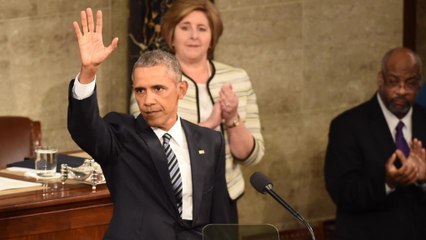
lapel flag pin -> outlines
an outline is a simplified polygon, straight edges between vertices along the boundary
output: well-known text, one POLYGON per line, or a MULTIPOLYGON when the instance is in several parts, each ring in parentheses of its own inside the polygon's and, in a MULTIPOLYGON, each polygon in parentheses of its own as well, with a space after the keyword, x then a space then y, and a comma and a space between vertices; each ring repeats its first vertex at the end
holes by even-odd
POLYGON ((205 151, 203 150, 198 150, 198 152, 200 155, 205 154, 205 151))

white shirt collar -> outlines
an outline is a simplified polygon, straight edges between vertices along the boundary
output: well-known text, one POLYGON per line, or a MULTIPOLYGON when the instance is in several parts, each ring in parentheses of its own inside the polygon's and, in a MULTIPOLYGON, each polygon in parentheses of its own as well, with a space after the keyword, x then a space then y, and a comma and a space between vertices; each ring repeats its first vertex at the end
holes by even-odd
POLYGON ((167 132, 159 128, 155 127, 151 127, 162 144, 163 142, 163 136, 165 133, 169 133, 172 137, 171 140, 175 142, 178 146, 182 147, 184 146, 185 136, 183 128, 181 124, 181 120, 179 116, 178 116, 177 120, 170 130, 168 131, 167 132))
POLYGON ((377 97, 379 104, 389 128, 390 129, 393 136, 394 138, 394 135, 395 129, 400 120, 401 121, 403 122, 405 126, 403 132, 404 130, 404 137, 406 138, 407 142, 411 142, 411 135, 412 123, 411 121, 412 117, 413 109, 411 106, 407 114, 401 119, 400 119, 388 110, 381 98, 379 94, 380 93, 377 93, 377 97))

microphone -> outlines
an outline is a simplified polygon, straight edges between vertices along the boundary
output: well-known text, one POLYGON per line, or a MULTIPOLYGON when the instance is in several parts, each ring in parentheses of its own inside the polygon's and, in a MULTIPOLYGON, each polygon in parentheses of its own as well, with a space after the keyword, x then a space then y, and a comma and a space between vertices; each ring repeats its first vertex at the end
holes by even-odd
POLYGON ((313 240, 315 240, 315 236, 312 228, 308 222, 293 208, 276 193, 275 192, 272 188, 273 187, 272 182, 268 177, 263 174, 259 172, 256 172, 251 175, 250 180, 251 183, 254 188, 259 192, 263 194, 269 193, 268 194, 270 195, 285 208, 298 220, 305 225, 307 229, 308 229, 313 240))

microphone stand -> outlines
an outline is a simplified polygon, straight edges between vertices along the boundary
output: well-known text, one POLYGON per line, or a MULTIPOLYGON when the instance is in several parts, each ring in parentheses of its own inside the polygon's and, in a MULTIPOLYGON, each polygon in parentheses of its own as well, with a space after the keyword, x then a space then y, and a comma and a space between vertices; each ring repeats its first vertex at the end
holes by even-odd
POLYGON ((272 184, 269 184, 263 189, 267 192, 277 201, 285 208, 297 219, 306 226, 311 236, 312 240, 314 240, 316 239, 312 228, 308 222, 294 209, 277 194, 272 190, 272 184))

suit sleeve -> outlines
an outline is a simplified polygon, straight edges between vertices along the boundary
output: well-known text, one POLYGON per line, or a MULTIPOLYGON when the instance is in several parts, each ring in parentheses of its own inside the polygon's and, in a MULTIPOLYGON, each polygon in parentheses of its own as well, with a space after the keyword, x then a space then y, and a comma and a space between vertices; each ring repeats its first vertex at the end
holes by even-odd
POLYGON ((214 189, 212 206, 211 213, 211 223, 219 223, 223 224, 226 223, 230 223, 230 218, 229 214, 230 210, 229 199, 230 199, 228 194, 225 176, 225 148, 223 136, 220 132, 216 132, 217 140, 218 157, 215 171, 215 184, 214 189))
POLYGON ((96 94, 96 91, 89 97, 82 100, 78 100, 73 97, 72 89, 74 82, 74 80, 70 82, 69 89, 68 122, 68 129, 72 138, 82 150, 86 151, 89 154, 97 161, 102 164, 114 155, 114 136, 111 129, 109 128, 107 123, 100 117, 96 94))
POLYGON ((377 153, 384 149, 377 149, 376 145, 372 143, 371 136, 367 131, 345 118, 341 118, 333 120, 330 126, 329 137, 324 168, 326 188, 332 199, 339 208, 349 211, 359 212, 366 211, 379 205, 386 199, 385 186, 385 174, 384 163, 385 159, 381 159, 377 153))

